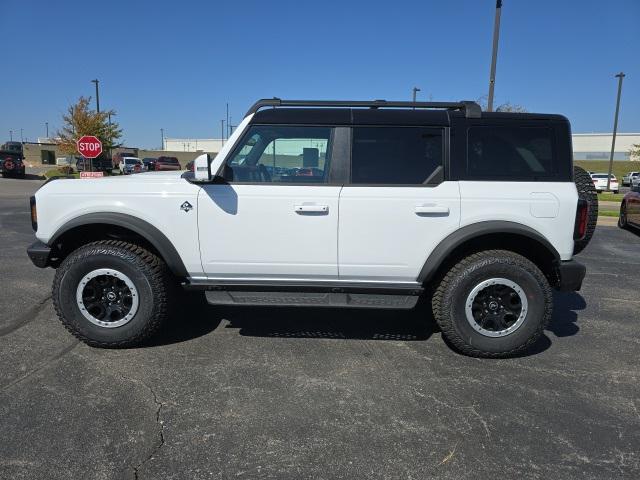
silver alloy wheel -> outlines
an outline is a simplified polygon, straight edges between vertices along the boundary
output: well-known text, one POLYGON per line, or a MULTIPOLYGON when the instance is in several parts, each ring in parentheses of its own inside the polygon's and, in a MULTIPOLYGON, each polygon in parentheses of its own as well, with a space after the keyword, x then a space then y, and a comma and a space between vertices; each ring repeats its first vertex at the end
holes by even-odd
POLYGON ((466 319, 473 328, 482 335, 490 337, 503 337, 516 331, 524 322, 528 309, 528 302, 523 289, 516 283, 510 280, 502 278, 492 278, 482 282, 472 289, 467 298, 465 304, 466 319))
POLYGON ((78 307, 83 316, 92 323, 100 327, 113 328, 121 326, 129 322, 137 312, 139 304, 139 297, 136 287, 128 276, 116 270, 103 268, 94 270, 84 275, 77 286, 76 297, 78 307))

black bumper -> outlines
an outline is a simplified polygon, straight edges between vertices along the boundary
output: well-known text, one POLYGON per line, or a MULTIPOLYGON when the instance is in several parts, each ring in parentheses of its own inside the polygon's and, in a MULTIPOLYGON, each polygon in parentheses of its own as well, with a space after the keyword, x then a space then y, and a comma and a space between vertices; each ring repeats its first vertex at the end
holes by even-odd
POLYGON ((44 268, 50 265, 51 248, 47 245, 41 241, 37 241, 27 248, 27 253, 34 265, 40 268, 44 268))
POLYGON ((558 270, 559 278, 558 289, 561 291, 578 291, 581 289, 582 283, 586 273, 586 267, 582 264, 573 260, 568 261, 561 261, 558 270))

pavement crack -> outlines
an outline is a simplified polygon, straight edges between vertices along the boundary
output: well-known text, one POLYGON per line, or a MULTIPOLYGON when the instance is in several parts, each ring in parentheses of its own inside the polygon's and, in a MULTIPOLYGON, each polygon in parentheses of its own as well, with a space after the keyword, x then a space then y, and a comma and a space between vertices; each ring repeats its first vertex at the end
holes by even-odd
POLYGON ((35 319, 37 316, 44 308, 51 299, 51 294, 46 297, 38 302, 21 315, 18 318, 15 322, 7 326, 0 327, 0 337, 3 337, 21 328, 35 319))
POLYGON ((155 445, 144 459, 136 465, 132 467, 134 479, 139 480, 140 470, 146 463, 152 459, 165 444, 164 429, 164 425, 160 417, 162 409, 166 404, 160 401, 153 387, 146 383, 138 379, 132 378, 125 375, 118 371, 119 376, 128 381, 142 385, 150 392, 154 402, 157 407, 155 413, 155 422, 159 428, 158 429, 158 440, 155 445))

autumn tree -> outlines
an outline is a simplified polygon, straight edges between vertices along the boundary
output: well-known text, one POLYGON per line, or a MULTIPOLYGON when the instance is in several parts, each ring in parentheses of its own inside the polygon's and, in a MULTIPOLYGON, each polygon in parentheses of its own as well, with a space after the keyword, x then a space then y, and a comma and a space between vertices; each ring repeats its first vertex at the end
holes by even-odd
POLYGON ((635 161, 640 161, 640 144, 633 144, 629 152, 630 154, 630 160, 635 161))
POLYGON ((58 144, 62 152, 68 154, 72 154, 76 153, 76 143, 78 139, 85 135, 93 135, 100 139, 102 143, 104 152, 108 152, 110 149, 120 146, 117 142, 122 135, 122 131, 117 122, 109 122, 109 115, 114 116, 116 112, 112 110, 98 112, 89 108, 91 97, 83 97, 81 96, 76 104, 70 106, 63 118, 63 128, 57 132, 58 144))

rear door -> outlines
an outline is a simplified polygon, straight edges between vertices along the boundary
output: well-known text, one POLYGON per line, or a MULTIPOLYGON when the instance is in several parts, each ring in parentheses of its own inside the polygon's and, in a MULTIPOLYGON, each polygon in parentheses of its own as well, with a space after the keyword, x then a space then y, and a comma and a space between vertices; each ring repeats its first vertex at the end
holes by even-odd
POLYGON ((460 199, 458 183, 445 180, 448 129, 444 127, 412 126, 354 126, 352 130, 352 142, 350 183, 344 186, 340 196, 339 241, 339 269, 340 279, 389 282, 415 282, 428 255, 443 238, 457 229, 460 219, 460 199))

